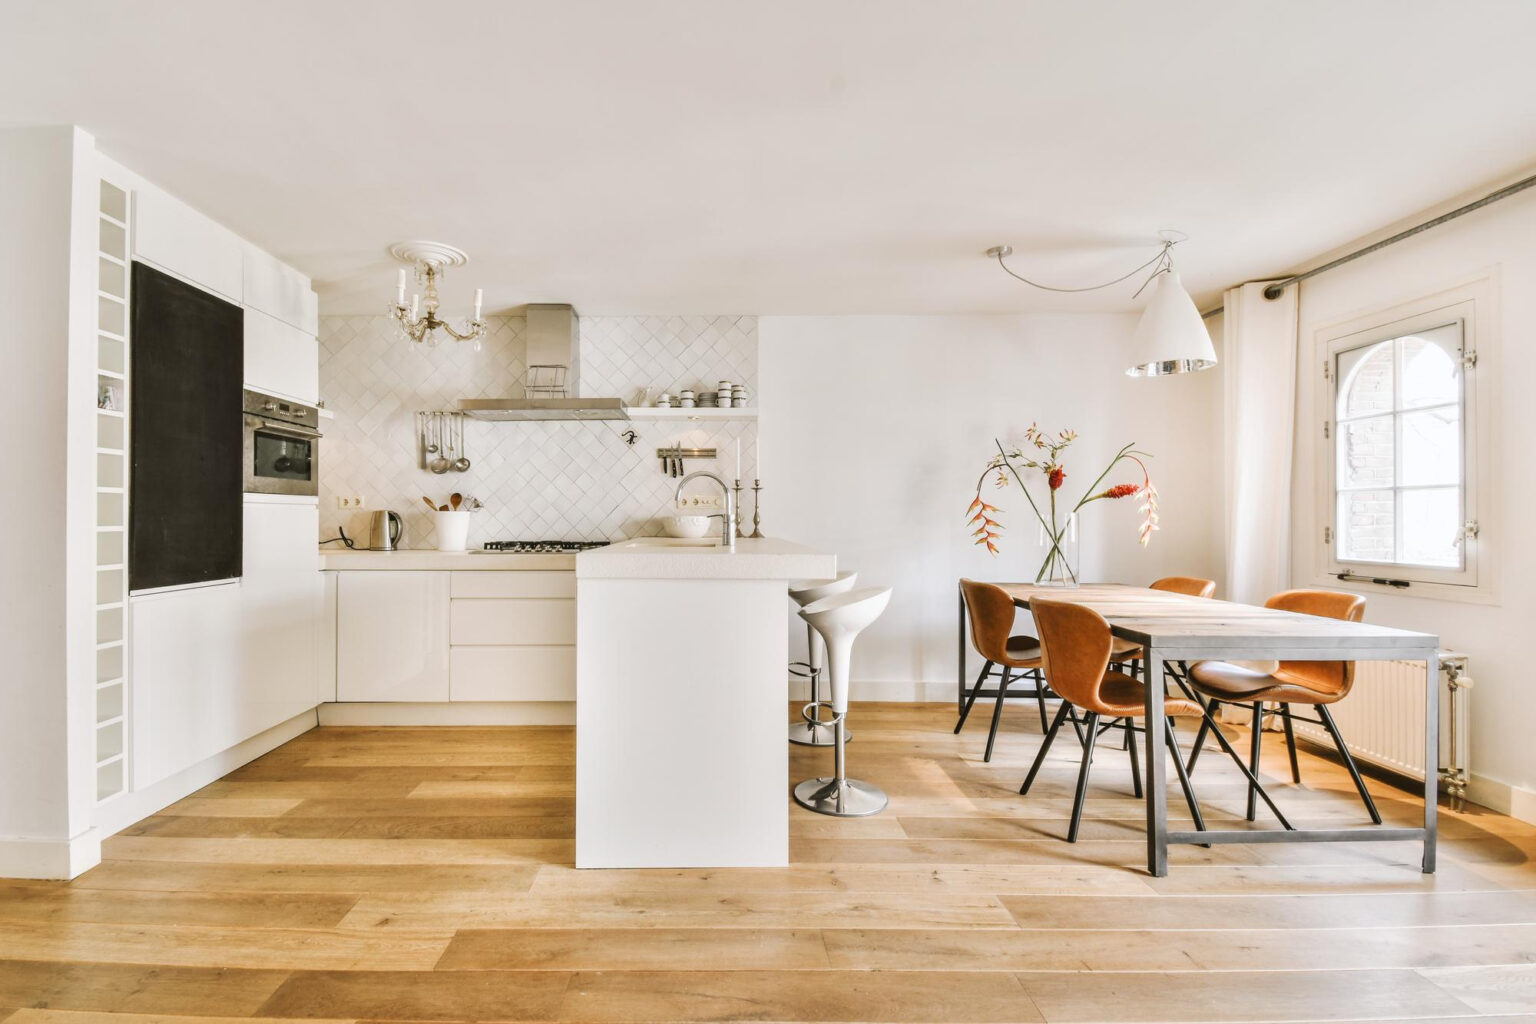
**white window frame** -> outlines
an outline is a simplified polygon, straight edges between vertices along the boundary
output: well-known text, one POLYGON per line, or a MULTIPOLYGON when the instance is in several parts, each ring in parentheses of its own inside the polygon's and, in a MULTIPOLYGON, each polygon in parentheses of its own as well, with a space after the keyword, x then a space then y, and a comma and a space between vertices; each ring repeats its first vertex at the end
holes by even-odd
POLYGON ((1496 280, 1490 275, 1442 292, 1319 327, 1314 336, 1314 366, 1318 368, 1316 450, 1316 582, 1405 595, 1485 602, 1496 600, 1495 570, 1491 545, 1497 540, 1487 501, 1494 458, 1491 448, 1491 388, 1497 369, 1491 362, 1497 318, 1496 280), (1339 540, 1336 535, 1338 428, 1338 357, 1344 352, 1459 321, 1462 332, 1462 498, 1464 523, 1475 524, 1462 537, 1464 568, 1457 569, 1390 562, 1343 561, 1338 558, 1339 540), (1407 581, 1408 587, 1371 583, 1372 579, 1407 581), (1352 574, 1340 581, 1340 573, 1352 574))

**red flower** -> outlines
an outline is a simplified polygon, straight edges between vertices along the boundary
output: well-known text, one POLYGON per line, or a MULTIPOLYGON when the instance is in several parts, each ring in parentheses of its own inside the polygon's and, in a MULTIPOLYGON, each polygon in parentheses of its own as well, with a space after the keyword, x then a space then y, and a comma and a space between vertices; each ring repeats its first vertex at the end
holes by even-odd
POLYGON ((1060 488, 1064 482, 1065 472, 1062 467, 1057 466, 1050 469, 1048 475, 1048 484, 1050 489, 1054 491, 1060 488))
POLYGON ((1126 483, 1114 486, 1103 492, 1103 497, 1107 498, 1114 499, 1132 496, 1138 493, 1141 489, 1140 485, 1126 483))

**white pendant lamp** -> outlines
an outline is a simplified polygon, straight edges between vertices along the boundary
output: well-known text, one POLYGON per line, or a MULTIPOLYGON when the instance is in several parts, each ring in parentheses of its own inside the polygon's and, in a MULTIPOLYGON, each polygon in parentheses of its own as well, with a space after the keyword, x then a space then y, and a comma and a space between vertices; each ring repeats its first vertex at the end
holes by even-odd
POLYGON ((1132 363, 1125 373, 1132 376, 1152 376, 1199 371, 1215 366, 1217 359, 1209 333, 1192 299, 1180 283, 1177 273, 1170 269, 1158 275, 1152 296, 1135 330, 1131 345, 1132 363))
POLYGON ((1161 233, 1161 247, 1153 257, 1134 269, 1108 282, 1078 287, 1062 287, 1039 283, 1011 269, 1004 260, 1014 253, 1010 245, 993 246, 984 252, 1008 275, 1034 288, 1057 293, 1081 293, 1109 288, 1150 270, 1134 297, 1139 296, 1148 284, 1154 284, 1153 294, 1135 330, 1132 341, 1132 363, 1125 372, 1131 376, 1156 376, 1199 371, 1215 366, 1217 359, 1211 339, 1200 314, 1173 268, 1172 249, 1187 238, 1181 232, 1166 230, 1161 233))

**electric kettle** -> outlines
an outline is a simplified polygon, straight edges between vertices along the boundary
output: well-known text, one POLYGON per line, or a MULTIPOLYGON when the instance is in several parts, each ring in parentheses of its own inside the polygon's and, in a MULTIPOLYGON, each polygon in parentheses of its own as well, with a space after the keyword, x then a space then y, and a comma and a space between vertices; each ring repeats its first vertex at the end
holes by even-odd
POLYGON ((396 549, 403 535, 403 522, 401 516, 394 511, 380 510, 371 513, 370 521, 368 550, 377 551, 392 551, 396 549))

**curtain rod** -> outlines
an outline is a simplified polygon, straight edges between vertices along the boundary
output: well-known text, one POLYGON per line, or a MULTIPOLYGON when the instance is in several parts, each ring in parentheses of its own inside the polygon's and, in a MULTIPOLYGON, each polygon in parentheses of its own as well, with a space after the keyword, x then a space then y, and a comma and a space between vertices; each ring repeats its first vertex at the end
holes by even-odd
MULTIPOLYGON (((1264 290, 1265 299, 1277 299, 1289 285, 1300 282, 1380 250, 1435 227, 1536 186, 1536 175, 1532 175, 1487 194, 1479 199, 1397 233, 1385 239, 1351 252, 1310 270, 1270 284, 1264 290)), ((1218 306, 1200 315, 1207 319, 1222 312, 1225 306, 1218 306)))

